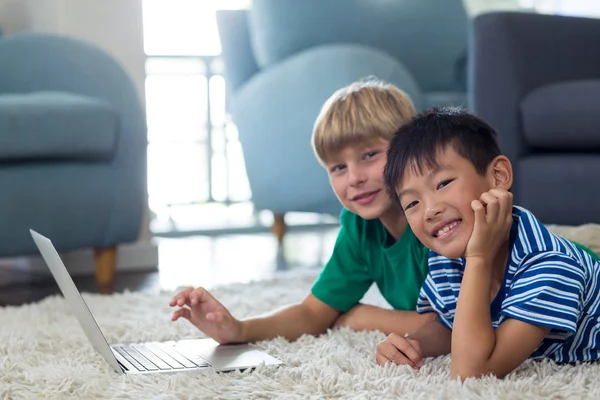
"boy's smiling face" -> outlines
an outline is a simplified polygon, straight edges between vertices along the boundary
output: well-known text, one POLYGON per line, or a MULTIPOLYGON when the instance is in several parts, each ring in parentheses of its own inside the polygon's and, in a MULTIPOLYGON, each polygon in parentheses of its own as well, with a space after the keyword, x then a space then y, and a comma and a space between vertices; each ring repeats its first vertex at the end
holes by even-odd
POLYGON ((398 187, 398 193, 401 206, 412 229, 416 236, 426 247, 448 258, 458 258, 463 256, 474 228, 474 212, 470 205, 472 201, 480 198, 482 194, 497 186, 495 175, 495 164, 498 159, 507 160, 504 156, 498 157, 492 162, 483 176, 478 173, 471 162, 457 154, 452 146, 446 146, 444 150, 438 152, 436 159, 437 167, 433 168, 423 167, 422 174, 411 165, 407 166, 404 172, 403 178, 398 187))
POLYGON ((333 159, 325 164, 328 171, 331 185, 337 197, 344 207, 365 219, 379 218, 390 209, 392 203, 385 188, 383 177, 383 172, 386 162, 386 152, 389 142, 381 139, 368 146, 347 146, 333 159))

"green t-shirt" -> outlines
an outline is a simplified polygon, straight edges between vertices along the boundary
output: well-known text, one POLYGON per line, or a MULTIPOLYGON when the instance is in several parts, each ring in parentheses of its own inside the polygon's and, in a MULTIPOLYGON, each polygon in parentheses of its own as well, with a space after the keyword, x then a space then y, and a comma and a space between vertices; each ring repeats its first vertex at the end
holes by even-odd
POLYGON ((389 234, 379 219, 366 220, 344 208, 340 216, 341 226, 332 255, 312 288, 312 294, 320 300, 341 312, 346 312, 359 302, 374 281, 376 283, 383 296, 394 309, 403 310, 415 310, 419 292, 428 272, 427 259, 428 251, 418 240, 408 225, 401 237, 393 244, 389 234))

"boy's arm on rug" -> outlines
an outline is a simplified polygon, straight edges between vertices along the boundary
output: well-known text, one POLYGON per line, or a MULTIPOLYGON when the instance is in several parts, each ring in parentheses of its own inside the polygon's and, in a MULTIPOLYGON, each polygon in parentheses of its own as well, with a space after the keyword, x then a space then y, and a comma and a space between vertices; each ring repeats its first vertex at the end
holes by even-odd
POLYGON ((428 322, 436 318, 435 313, 419 314, 415 311, 409 311, 386 309, 371 305, 362 304, 358 304, 347 312, 340 315, 336 320, 334 326, 348 326, 354 330, 358 331, 365 330, 378 330, 386 334, 395 333, 402 335, 416 331, 428 322))
POLYGON ((459 378, 478 377, 490 374, 502 378, 523 363, 539 345, 550 329, 514 319, 506 319, 495 331, 492 324, 489 302, 491 279, 490 268, 474 260, 469 260, 461 285, 453 327, 451 361, 451 379, 459 378))
MULTIPOLYGON (((384 365, 389 362, 399 365, 407 364, 417 369, 423 365, 423 358, 430 357, 434 357, 450 353, 451 349, 452 331, 441 323, 438 319, 433 319, 426 323, 419 329, 415 332, 406 336, 395 333, 390 334, 386 339, 377 345, 376 360, 380 365, 384 365)), ((435 313, 427 313, 435 317, 435 313)))
POLYGON ((174 313, 172 318, 173 322, 180 318, 185 318, 207 335, 220 343, 231 343, 252 342, 271 339, 280 336, 293 341, 304 334, 318 334, 323 333, 331 326, 339 315, 339 311, 322 302, 310 294, 300 303, 282 308, 268 315, 249 319, 241 321, 232 316, 228 309, 203 288, 196 289, 189 287, 177 294, 170 302, 170 307, 179 307, 174 313))
POLYGON ((243 337, 245 342, 251 342, 273 338, 278 336, 282 336, 289 340, 295 340, 305 334, 318 335, 326 332, 333 324, 340 312, 317 298, 310 292, 301 303, 286 306, 267 315, 260 317, 253 318, 242 321, 242 325, 243 337))

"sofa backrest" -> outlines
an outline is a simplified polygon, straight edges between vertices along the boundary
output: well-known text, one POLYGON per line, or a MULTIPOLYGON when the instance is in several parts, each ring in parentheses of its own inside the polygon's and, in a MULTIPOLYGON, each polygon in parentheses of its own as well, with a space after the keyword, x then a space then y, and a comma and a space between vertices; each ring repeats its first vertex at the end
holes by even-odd
POLYGON ((264 68, 276 63, 297 52, 313 46, 331 43, 356 43, 375 47, 385 51, 400 61, 410 70, 421 87, 425 91, 464 90, 468 27, 468 18, 462 0, 254 0, 248 15, 250 41, 258 67, 264 68))

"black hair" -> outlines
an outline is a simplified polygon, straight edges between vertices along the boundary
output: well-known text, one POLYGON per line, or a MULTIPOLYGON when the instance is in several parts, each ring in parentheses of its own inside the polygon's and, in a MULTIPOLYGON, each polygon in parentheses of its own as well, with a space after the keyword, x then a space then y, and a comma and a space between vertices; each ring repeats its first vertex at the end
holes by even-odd
POLYGON ((439 108, 435 107, 419 114, 411 120, 400 127, 390 143, 387 153, 387 163, 384 170, 384 177, 386 189, 395 204, 399 204, 397 190, 406 169, 411 168, 412 172, 422 174, 424 168, 432 169, 439 166, 436 159, 439 152, 444 150, 448 145, 452 145, 457 154, 471 162, 475 169, 480 175, 484 175, 491 161, 501 154, 497 139, 497 133, 491 126, 481 119, 460 108, 450 107, 439 108))

